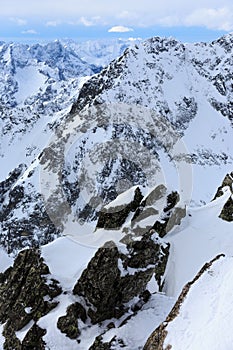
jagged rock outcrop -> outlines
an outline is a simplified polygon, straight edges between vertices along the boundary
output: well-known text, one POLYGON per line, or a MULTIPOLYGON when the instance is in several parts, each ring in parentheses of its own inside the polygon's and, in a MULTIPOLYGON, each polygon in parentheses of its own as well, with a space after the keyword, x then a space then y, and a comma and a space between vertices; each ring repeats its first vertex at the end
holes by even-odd
POLYGON ((230 189, 231 195, 226 202, 223 207, 221 212, 219 216, 220 218, 226 221, 232 222, 233 220, 233 172, 232 172, 228 174, 227 174, 224 179, 220 187, 218 187, 218 189, 215 195, 213 200, 223 195, 223 189, 224 187, 228 187, 230 189))
POLYGON ((22 342, 22 345, 21 350, 46 350, 46 344, 42 338, 46 334, 46 330, 45 330, 41 328, 36 324, 34 324, 27 333, 25 337, 22 342))
POLYGON ((124 341, 121 339, 117 339, 117 337, 116 336, 112 338, 109 342, 103 342, 102 337, 103 336, 97 336, 94 342, 90 348, 87 350, 110 350, 116 348, 116 347, 123 348, 127 345, 124 344, 124 341))
MULTIPOLYGON (((159 185, 143 197, 139 186, 122 194, 112 202, 108 204, 106 210, 102 210, 94 235, 98 234, 98 230, 104 230, 108 236, 108 229, 118 229, 125 234, 120 243, 109 241, 99 248, 83 272, 73 289, 73 293, 76 297, 77 302, 68 307, 65 315, 59 318, 57 325, 60 330, 72 339, 78 339, 82 331, 80 326, 88 320, 93 324, 102 323, 107 320, 118 319, 127 315, 137 313, 150 298, 150 293, 147 289, 148 282, 153 279, 158 288, 161 292, 163 285, 163 278, 169 254, 169 244, 160 238, 153 226, 162 212, 167 218, 166 224, 179 204, 179 195, 175 193, 168 194, 165 185, 159 185), (152 218, 151 224, 139 230, 141 221, 152 218)), ((97 338, 93 345, 93 349, 98 348, 108 349, 109 344, 101 342, 101 338, 97 338)), ((120 339, 114 339, 113 342, 117 341, 120 339)))
POLYGON ((142 237, 141 241, 131 241, 126 247, 128 251, 127 255, 120 252, 117 247, 113 242, 109 242, 99 249, 82 274, 82 275, 75 286, 73 291, 75 295, 83 296, 86 301, 86 305, 91 305, 88 309, 88 315, 91 319, 93 323, 101 322, 107 319, 116 318, 120 318, 127 310, 126 304, 135 297, 141 298, 146 289, 147 284, 154 274, 157 282, 161 288, 161 282, 162 276, 165 270, 169 249, 168 245, 157 242, 153 235, 148 233, 142 237))
POLYGON ((230 197, 223 207, 223 208, 221 212, 219 217, 224 220, 227 221, 232 222, 233 220, 233 201, 232 197, 230 197))
POLYGON ((42 337, 46 332, 37 325, 37 321, 57 306, 58 302, 54 299, 62 292, 61 288, 56 280, 49 278, 49 271, 48 267, 43 261, 38 250, 34 249, 27 249, 19 253, 14 262, 13 267, 8 268, 5 272, 0 274, 0 321, 4 326, 3 334, 5 338, 4 349, 8 350, 29 349, 34 349, 36 341, 38 345, 38 349, 45 349, 42 337), (15 332, 20 330, 31 321, 35 324, 30 328, 25 337, 22 344, 17 337, 15 332))
POLYGON ((143 194, 142 196, 139 186, 135 190, 133 199, 130 203, 121 205, 120 206, 110 207, 109 209, 103 208, 99 215, 98 221, 96 227, 96 228, 113 229, 120 229, 131 212, 134 212, 139 206, 143 198, 143 194))
POLYGON ((112 341, 108 342, 104 342, 103 343, 102 338, 101 336, 97 336, 95 340, 91 347, 87 350, 109 350, 111 349, 111 345, 112 341))

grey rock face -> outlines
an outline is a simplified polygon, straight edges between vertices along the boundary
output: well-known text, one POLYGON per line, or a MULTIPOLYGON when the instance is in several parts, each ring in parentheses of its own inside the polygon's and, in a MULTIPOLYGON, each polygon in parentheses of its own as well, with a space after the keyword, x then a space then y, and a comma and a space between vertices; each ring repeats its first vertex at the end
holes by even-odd
POLYGON ((59 317, 57 324, 58 330, 59 328, 61 332, 66 334, 69 338, 74 339, 75 339, 80 335, 80 331, 78 327, 78 319, 80 319, 84 322, 85 322, 87 318, 85 309, 83 307, 80 303, 76 302, 77 303, 72 304, 67 308, 67 312, 65 316, 63 316, 59 317))
POLYGON ((1 195, 0 200, 0 223, 1 228, 0 243, 6 249, 8 253, 14 252, 14 253, 27 246, 39 247, 40 245, 45 244, 57 237, 59 232, 50 218, 47 213, 44 205, 42 196, 38 193, 30 183, 26 185, 17 183, 18 178, 22 175, 23 169, 26 168, 22 165, 12 171, 7 179, 0 183, 0 191, 1 195), (14 215, 15 212, 19 214, 14 215))

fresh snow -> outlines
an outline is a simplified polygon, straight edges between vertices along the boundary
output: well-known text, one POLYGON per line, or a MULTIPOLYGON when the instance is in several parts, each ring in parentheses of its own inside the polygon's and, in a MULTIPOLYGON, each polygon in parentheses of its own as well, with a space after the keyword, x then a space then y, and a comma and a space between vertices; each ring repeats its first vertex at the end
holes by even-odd
MULTIPOLYGON (((118 339, 122 339, 126 346, 123 348, 126 350, 138 350, 142 349, 145 344, 147 339, 155 328, 157 328, 160 324, 166 317, 172 307, 174 303, 174 298, 169 298, 162 294, 155 293, 147 304, 143 306, 139 313, 130 319, 126 324, 121 327, 116 329, 112 329, 105 334, 102 341, 109 341, 116 335, 118 339)), ((113 346, 113 350, 122 349, 119 345, 117 347, 113 346)))
POLYGON ((169 323, 166 329, 168 333, 165 339, 164 348, 171 344, 173 350, 231 350, 233 341, 232 328, 233 300, 232 301, 233 278, 233 257, 222 258, 210 267, 191 288, 181 307, 179 314, 173 321, 169 323))
POLYGON ((222 253, 232 257, 233 253, 233 238, 232 223, 223 220, 218 217, 224 205, 231 194, 229 189, 225 189, 224 195, 202 207, 198 208, 189 209, 186 217, 182 222, 181 227, 177 227, 170 233, 166 236, 166 240, 170 243, 170 253, 167 268, 165 274, 165 281, 164 292, 168 295, 177 297, 185 284, 193 278, 204 264, 212 259, 217 255, 222 253))
POLYGON ((88 246, 81 245, 67 237, 61 237, 49 244, 42 247, 42 256, 48 266, 53 277, 59 281, 64 289, 72 289, 86 266, 97 250, 88 246))
POLYGON ((126 191, 117 196, 117 198, 109 203, 108 205, 105 205, 105 209, 109 209, 114 207, 118 207, 129 204, 129 203, 133 201, 135 193, 135 191, 138 186, 134 186, 132 187, 126 191))
POLYGON ((15 78, 18 84, 18 91, 15 95, 17 102, 19 103, 23 102, 26 98, 37 93, 40 88, 43 90, 44 85, 45 81, 47 78, 46 76, 40 73, 37 66, 27 66, 23 68, 18 68, 16 75, 15 73, 15 78))
MULTIPOLYGON (((231 192, 226 188, 223 196, 209 203, 227 172, 232 172, 232 125, 228 118, 221 115, 210 103, 211 98, 222 103, 231 101, 232 90, 228 89, 228 95, 222 95, 211 82, 215 75, 229 68, 229 75, 232 69, 232 54, 227 53, 217 44, 201 45, 186 45, 184 52, 180 49, 181 43, 176 45, 177 51, 149 53, 150 45, 148 41, 129 50, 121 60, 125 72, 113 81, 113 88, 104 90, 100 97, 102 101, 119 103, 119 95, 124 97, 123 103, 129 106, 142 106, 160 113, 160 107, 168 107, 171 113, 170 121, 175 122, 179 111, 177 107, 184 97, 194 98, 197 103, 197 112, 194 118, 189 121, 187 128, 183 130, 182 143, 187 152, 198 156, 196 164, 189 164, 183 172, 184 179, 183 190, 187 185, 189 198, 181 198, 187 207, 187 215, 179 227, 175 227, 165 238, 170 244, 170 254, 164 278, 164 294, 156 293, 156 283, 149 282, 148 288, 153 293, 149 302, 122 327, 108 330, 103 336, 104 341, 109 341, 116 335, 124 340, 126 350, 141 350, 148 336, 165 318, 185 284, 193 279, 202 266, 218 254, 224 253, 227 257, 216 262, 191 288, 177 318, 169 324, 165 346, 171 344, 173 350, 231 350, 233 341, 231 315, 233 311, 232 295, 233 279, 233 238, 232 223, 224 221, 218 217, 231 192), (193 62, 197 57, 202 62, 200 70, 206 69, 207 75, 201 74, 193 62), (220 58, 220 62, 213 70, 210 65, 220 58), (226 159, 222 160, 217 157, 226 154, 226 159), (206 205, 199 207, 189 207, 202 204, 206 205), (148 67, 154 65, 153 71, 148 67)), ((18 105, 5 111, 13 111, 6 120, 1 119, 1 127, 6 127, 5 133, 1 134, 1 180, 6 179, 9 172, 21 163, 26 163, 27 169, 14 186, 24 184, 26 193, 32 184, 35 189, 39 189, 39 179, 38 156, 53 137, 53 123, 61 124, 67 115, 73 102, 77 99, 80 89, 93 72, 89 65, 82 61, 78 56, 87 62, 104 66, 113 58, 120 55, 129 44, 123 41, 116 47, 112 43, 107 50, 104 43, 76 45, 74 42, 61 45, 58 41, 48 45, 41 58, 43 62, 47 59, 47 49, 53 52, 64 50, 71 59, 65 66, 61 61, 60 69, 68 74, 62 78, 58 74, 59 68, 46 66, 41 62, 36 65, 35 59, 26 64, 31 48, 13 44, 0 46, 0 53, 3 57, 3 78, 1 82, 2 97, 6 95, 5 86, 10 87, 8 99, 18 105), (24 55, 23 69, 20 65, 13 70, 11 61, 19 62, 22 51, 24 55), (78 62, 76 76, 68 69, 78 62), (39 117, 30 126, 31 117, 38 113, 39 117), (29 178, 30 170, 35 170, 33 176, 29 178), (51 95, 47 95, 46 88, 51 89, 51 95), (43 96, 42 108, 38 103, 43 96)), ((90 326, 82 325, 81 344, 69 339, 56 328, 58 318, 66 313, 66 307, 77 300, 72 293, 73 287, 99 246, 110 240, 114 240, 118 244, 124 234, 119 230, 94 229, 91 224, 79 224, 72 222, 72 216, 67 222, 65 236, 41 247, 42 255, 51 272, 53 278, 57 279, 66 293, 57 297, 59 305, 39 321, 39 326, 46 328, 47 332, 44 338, 50 350, 87 350, 97 336, 105 331, 101 325, 90 326)), ((161 175, 169 190, 180 190, 179 178, 182 168, 169 161, 168 153, 159 149, 160 169, 159 175, 153 170, 151 177, 161 180, 156 176, 161 175)), ((81 132, 80 140, 86 142, 86 153, 94 151, 94 145, 111 140, 112 132, 110 126, 107 131, 99 128, 95 134, 81 132)), ((136 186, 119 196, 104 208, 108 209, 131 203, 136 186)), ((0 273, 13 264, 13 260, 0 248, 0 273)), ((72 166, 79 146, 75 142, 69 145, 66 161, 68 166, 72 166)), ((98 154, 95 154, 96 168, 86 159, 84 164, 92 180, 96 170, 100 170, 98 154)), ((22 340, 32 324, 30 323, 16 334, 22 340)), ((15 218, 22 218, 25 208, 17 208, 13 213, 15 218)), ((151 217, 140 222, 140 226, 151 225, 157 217, 151 217)), ((146 114, 135 127, 147 128, 149 124, 145 125, 146 114)), ((0 330, 0 348, 4 341, 2 324, 0 330)), ((85 193, 85 187, 81 192, 83 203, 90 193, 85 193)), ((68 181, 76 180, 76 173, 71 171, 68 181)), ((164 203, 163 199, 156 204, 161 212, 164 203)), ((77 116, 73 126, 77 127, 81 122, 77 116)), ((34 45, 33 50, 40 52, 41 47, 34 45)), ((117 326, 123 320, 114 320, 117 326)), ((126 273, 120 264, 121 273, 126 273)), ((112 179, 109 175, 108 186, 112 179)), ((231 84, 230 78, 225 84, 231 84)), ((108 76, 102 77, 107 82, 108 76)), ((110 66, 106 73, 110 74, 110 66)), ((35 204, 29 202, 29 207, 35 204)), ((125 249, 122 244, 119 249, 125 249)), ((114 349, 121 349, 116 345, 114 349)), ((130 221, 125 223, 126 228, 130 221)))
POLYGON ((9 256, 1 247, 0 250, 0 273, 5 271, 6 269, 12 265, 13 265, 13 263, 14 259, 10 257, 9 256))

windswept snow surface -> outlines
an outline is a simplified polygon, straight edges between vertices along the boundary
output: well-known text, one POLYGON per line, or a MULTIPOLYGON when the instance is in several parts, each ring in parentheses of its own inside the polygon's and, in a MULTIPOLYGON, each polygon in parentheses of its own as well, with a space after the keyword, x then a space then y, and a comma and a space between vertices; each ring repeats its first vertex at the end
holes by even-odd
POLYGON ((18 91, 15 95, 17 102, 20 103, 24 101, 28 96, 36 94, 40 88, 43 89, 45 81, 47 78, 45 75, 41 74, 36 65, 34 66, 27 66, 23 68, 18 68, 16 75, 15 73, 15 78, 18 84, 18 91))
MULTIPOLYGON (((166 318, 183 286, 194 277, 204 264, 220 253, 224 253, 229 256, 233 255, 233 242, 232 223, 225 222, 218 217, 223 206, 231 194, 229 188, 225 187, 223 195, 207 205, 194 209, 188 209, 188 213, 181 225, 176 227, 166 238, 171 244, 169 261, 165 277, 165 283, 164 294, 158 293, 155 286, 147 286, 152 294, 150 299, 135 316, 131 310, 120 319, 108 320, 101 325, 87 325, 79 322, 81 333, 80 342, 78 346, 76 340, 71 340, 59 331, 56 325, 59 317, 65 315, 67 307, 76 301, 78 297, 73 295, 72 289, 90 260, 95 254, 97 247, 81 244, 75 241, 75 237, 61 237, 41 248, 42 256, 49 268, 53 278, 59 281, 64 292, 56 298, 59 303, 57 307, 39 320, 38 325, 47 331, 43 338, 50 350, 88 350, 98 335, 103 335, 103 342, 110 342, 115 335, 117 339, 122 339, 126 350, 141 350, 152 331, 160 325, 166 318), (116 327, 112 329, 106 330, 106 325, 112 320, 116 327), (120 327, 120 325, 127 316, 132 316, 127 322, 120 327)), ((180 313, 176 319, 168 325, 168 335, 166 339, 166 345, 171 344, 174 350, 231 350, 232 339, 231 320, 231 315, 233 311, 232 292, 233 282, 233 258, 227 257, 216 262, 191 288, 181 308, 180 313)), ((12 263, 1 250, 0 270, 12 263)), ((17 338, 23 339, 26 331, 32 326, 29 324, 17 333, 17 338)), ((121 345, 116 343, 111 349, 121 350, 121 345)), ((4 338, 0 336, 0 344, 4 343, 4 338)))
POLYGON ((0 273, 3 272, 9 267, 13 264, 13 258, 10 258, 6 252, 1 248, 0 249, 0 273))
MULTIPOLYGON (((124 350, 138 350, 142 349, 145 344, 148 337, 151 333, 166 317, 168 313, 172 307, 174 303, 174 298, 169 298, 162 294, 157 293, 152 296, 150 300, 135 317, 131 318, 125 325, 117 329, 112 329, 104 335, 103 340, 107 342, 110 341, 116 334, 118 339, 123 339, 125 345, 124 350)), ((121 349, 120 345, 114 346, 111 348, 115 350, 121 349)))
POLYGON ((231 350, 233 342, 232 326, 233 300, 232 292, 233 288, 233 257, 222 258, 211 266, 191 288, 181 307, 179 314, 173 321, 169 323, 166 329, 168 333, 164 344, 164 348, 170 344, 173 350, 231 350))
POLYGON ((217 255, 222 253, 232 257, 233 253, 233 226, 231 222, 224 221, 218 217, 223 207, 227 200, 231 195, 230 189, 225 188, 224 195, 202 207, 189 209, 186 217, 183 221, 181 227, 176 227, 171 233, 166 236, 167 241, 171 244, 170 250, 170 254, 165 275, 165 283, 164 292, 168 295, 177 297, 186 283, 194 278, 197 273, 204 264, 209 261, 217 255))
POLYGON ((135 193, 135 189, 139 186, 133 186, 128 190, 120 194, 116 199, 112 201, 107 205, 104 207, 107 209, 114 207, 123 206, 121 205, 126 205, 133 201, 135 193))
POLYGON ((72 289, 77 280, 88 263, 97 250, 88 246, 81 245, 67 237, 61 237, 50 243, 42 247, 42 255, 52 274, 55 279, 59 280, 63 288, 68 289, 72 289))

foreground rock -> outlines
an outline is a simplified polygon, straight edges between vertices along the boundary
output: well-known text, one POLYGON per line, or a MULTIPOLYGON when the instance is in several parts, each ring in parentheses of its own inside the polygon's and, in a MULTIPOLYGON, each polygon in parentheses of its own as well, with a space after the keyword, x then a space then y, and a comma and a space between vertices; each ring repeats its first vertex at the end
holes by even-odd
POLYGON ((33 249, 21 251, 15 260, 13 267, 8 268, 4 273, 0 274, 0 323, 4 324, 3 336, 5 337, 4 349, 10 349, 15 350, 22 349, 22 344, 15 334, 25 326, 32 322, 32 327, 30 327, 23 341, 23 349, 34 349, 36 343, 37 349, 45 349, 42 337, 46 332, 37 325, 37 321, 57 306, 58 302, 54 300, 61 292, 58 282, 48 277, 50 273, 48 267, 43 261, 38 250, 33 249))
POLYGON ((88 315, 93 323, 101 322, 107 319, 115 318, 119 318, 128 311, 127 303, 137 297, 137 301, 142 300, 148 283, 154 275, 159 287, 161 287, 161 279, 165 270, 169 250, 169 246, 156 241, 152 234, 143 237, 141 241, 132 242, 127 246, 128 254, 124 254, 119 251, 113 242, 106 243, 104 247, 99 249, 84 271, 81 277, 75 286, 73 292, 77 295, 85 297, 86 305, 91 305, 87 310, 88 315))
POLYGON ((125 201, 121 202, 122 196, 112 202, 101 212, 96 229, 92 236, 98 235, 98 229, 108 238, 109 231, 119 232, 119 239, 112 241, 106 239, 106 243, 97 250, 94 256, 89 262, 79 278, 72 288, 65 292, 60 288, 58 282, 51 278, 49 269, 41 257, 39 249, 28 249, 19 253, 13 266, 0 275, 0 321, 4 326, 3 334, 5 338, 4 349, 46 349, 46 340, 48 328, 43 329, 38 321, 44 316, 52 311, 56 306, 61 307, 61 312, 54 321, 57 332, 71 341, 79 343, 87 327, 100 327, 102 333, 98 333, 90 349, 109 349, 115 346, 124 346, 121 338, 113 337, 109 343, 103 342, 101 336, 111 328, 120 327, 127 323, 129 319, 135 316, 150 299, 149 282, 153 287, 153 292, 163 290, 164 276, 169 254, 169 245, 163 237, 172 228, 179 223, 185 213, 185 209, 181 208, 179 195, 175 192, 169 193, 164 185, 159 185, 144 196, 139 186, 133 187, 129 193, 123 194, 125 201), (26 325, 28 329, 23 338, 19 339, 16 331, 21 331, 26 325), (59 303, 62 299, 66 299, 67 306, 65 311, 59 303), (177 221, 176 212, 180 207, 184 212, 177 221), (63 292, 62 297, 56 298, 63 292))

